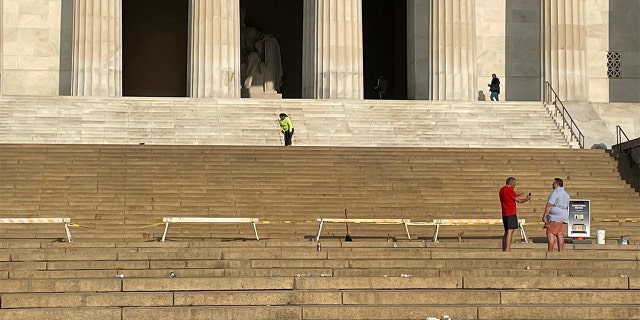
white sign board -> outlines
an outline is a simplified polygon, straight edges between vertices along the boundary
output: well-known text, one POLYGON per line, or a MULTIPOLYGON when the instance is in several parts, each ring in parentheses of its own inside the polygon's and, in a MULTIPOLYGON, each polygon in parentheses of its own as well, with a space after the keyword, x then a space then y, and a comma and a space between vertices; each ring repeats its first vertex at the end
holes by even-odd
POLYGON ((575 238, 590 238, 590 200, 571 199, 569 205, 568 237, 575 238))

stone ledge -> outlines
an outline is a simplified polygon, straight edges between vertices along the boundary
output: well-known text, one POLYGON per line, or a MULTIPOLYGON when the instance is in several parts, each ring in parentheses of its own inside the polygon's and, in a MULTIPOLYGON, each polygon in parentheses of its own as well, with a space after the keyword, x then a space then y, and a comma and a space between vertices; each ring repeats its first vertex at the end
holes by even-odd
POLYGON ((228 306, 230 307, 184 307, 162 308, 148 308, 144 307, 138 308, 122 308, 122 320, 142 320, 175 319, 208 320, 212 319, 213 314, 215 319, 233 319, 270 320, 275 319, 302 320, 302 307, 296 306, 288 306, 256 307, 228 306))
POLYGON ((471 289, 575 289, 579 288, 584 290, 589 289, 630 289, 629 278, 623 277, 599 277, 595 278, 589 277, 556 277, 556 278, 542 277, 463 277, 464 288, 471 289))
POLYGON ((0 319, 23 320, 43 319, 52 320, 82 320, 86 319, 99 320, 108 320, 121 319, 122 309, 120 308, 36 308, 34 309, 0 309, 0 319))
POLYGON ((399 277, 395 278, 375 277, 336 278, 336 277, 325 277, 321 278, 296 278, 294 288, 303 290, 316 289, 324 290, 329 289, 334 289, 338 290, 345 289, 420 289, 426 288, 437 289, 451 289, 462 288, 462 278, 458 277, 399 277))
POLYGON ((294 278, 281 278, 275 277, 273 278, 177 278, 155 279, 129 279, 125 278, 123 281, 123 291, 169 291, 218 290, 261 290, 288 289, 290 290, 294 288, 294 278))
POLYGON ((113 279, 33 279, 15 280, 11 279, 2 281, 2 293, 39 292, 108 292, 121 291, 122 284, 120 279, 115 278, 113 279))
POLYGON ((595 306, 573 305, 556 306, 552 307, 548 306, 537 306, 533 310, 531 305, 518 306, 491 307, 478 307, 477 319, 483 320, 510 319, 526 320, 561 319, 601 320, 640 319, 640 313, 638 313, 638 306, 595 306))

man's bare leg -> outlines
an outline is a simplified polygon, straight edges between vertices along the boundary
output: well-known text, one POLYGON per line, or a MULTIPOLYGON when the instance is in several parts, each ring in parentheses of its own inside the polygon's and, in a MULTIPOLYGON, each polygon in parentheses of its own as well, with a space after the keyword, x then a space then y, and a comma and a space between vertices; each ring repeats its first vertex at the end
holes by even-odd
POLYGON ((510 251, 510 246, 512 241, 513 231, 515 230, 511 229, 507 229, 504 234, 502 238, 502 250, 505 251, 510 251))
POLYGON ((558 252, 559 252, 563 251, 564 243, 564 237, 563 233, 559 233, 555 236, 557 236, 558 246, 558 252))
POLYGON ((555 237, 557 237, 549 232, 547 233, 548 243, 548 252, 552 252, 554 247, 555 241, 555 237))

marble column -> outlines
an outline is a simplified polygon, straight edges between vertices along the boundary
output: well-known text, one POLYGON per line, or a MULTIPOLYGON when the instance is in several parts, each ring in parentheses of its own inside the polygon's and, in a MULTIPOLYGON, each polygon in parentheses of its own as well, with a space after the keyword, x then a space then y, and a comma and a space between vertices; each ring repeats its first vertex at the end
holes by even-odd
POLYGON ((122 95, 122 44, 121 21, 121 0, 74 0, 73 73, 72 96, 98 96, 113 97, 122 95))
POLYGON ((362 18, 362 0, 305 0, 304 5, 303 73, 303 97, 321 99, 360 99, 364 98, 363 77, 363 41, 362 18))
POLYGON ((189 56, 190 74, 188 91, 191 97, 205 97, 236 98, 240 97, 240 23, 239 0, 191 0, 191 11, 189 56))
POLYGON ((475 80, 476 41, 475 18, 475 0, 431 0, 431 48, 430 52, 431 68, 431 100, 464 100, 468 101, 475 100, 476 89, 475 80))
POLYGON ((563 101, 583 101, 587 99, 586 88, 586 53, 585 0, 543 0, 543 26, 544 30, 543 49, 544 79, 550 83, 563 101))

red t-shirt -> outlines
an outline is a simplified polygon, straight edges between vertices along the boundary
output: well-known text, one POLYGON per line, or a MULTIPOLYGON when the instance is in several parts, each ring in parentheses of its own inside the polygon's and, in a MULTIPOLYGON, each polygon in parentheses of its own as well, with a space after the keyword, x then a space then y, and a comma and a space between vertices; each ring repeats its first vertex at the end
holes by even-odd
POLYGON ((507 184, 500 189, 499 193, 500 203, 501 201, 502 216, 508 216, 516 214, 516 202, 515 200, 518 196, 514 189, 507 184))

